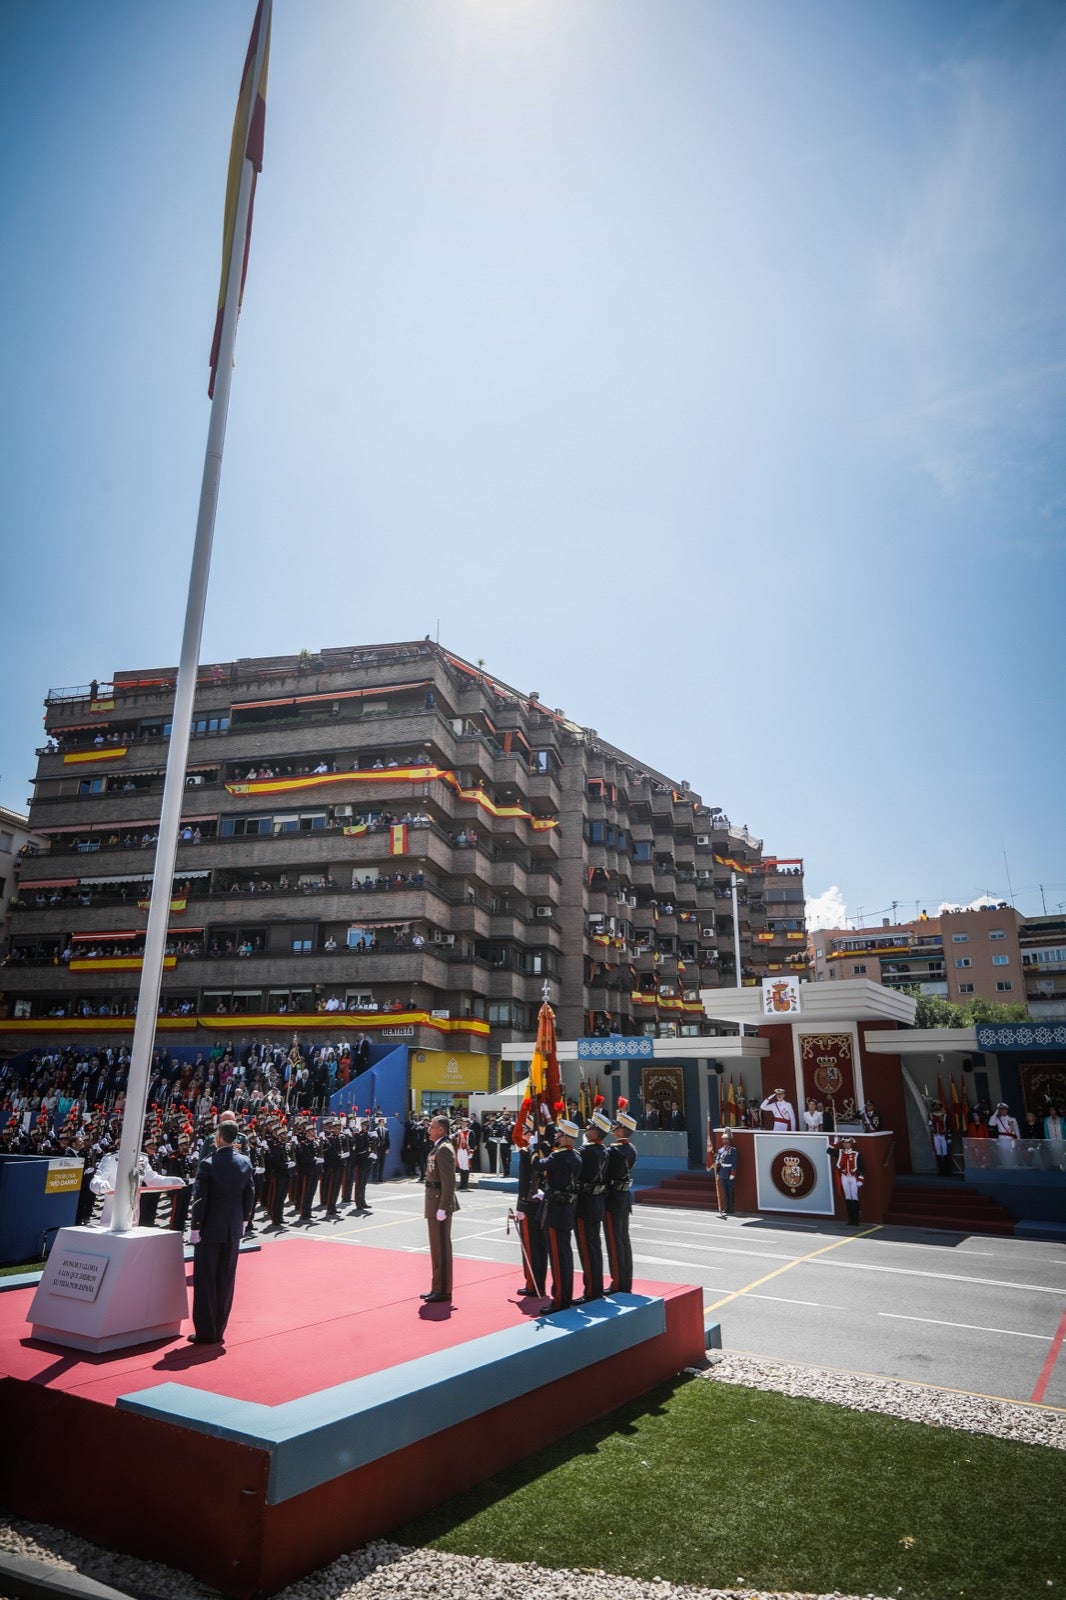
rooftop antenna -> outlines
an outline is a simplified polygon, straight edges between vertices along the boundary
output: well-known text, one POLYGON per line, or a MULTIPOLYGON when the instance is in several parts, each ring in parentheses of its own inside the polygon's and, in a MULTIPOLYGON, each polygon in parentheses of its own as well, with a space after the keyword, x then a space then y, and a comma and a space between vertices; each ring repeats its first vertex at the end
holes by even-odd
POLYGON ((1001 844, 1004 860, 1007 883, 1010 902, 1013 908, 1015 902, 1015 898, 1013 888, 1011 882, 1009 868, 1005 846, 1005 841, 1001 840, 1001 844))

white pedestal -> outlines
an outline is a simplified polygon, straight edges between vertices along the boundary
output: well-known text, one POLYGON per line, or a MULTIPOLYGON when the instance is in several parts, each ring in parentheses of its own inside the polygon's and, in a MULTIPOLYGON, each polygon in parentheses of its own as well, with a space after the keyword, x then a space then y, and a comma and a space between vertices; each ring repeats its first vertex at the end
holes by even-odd
POLYGON ((121 1234, 87 1227, 67 1227, 59 1230, 27 1316, 36 1339, 96 1354, 176 1336, 189 1313, 182 1239, 176 1231, 134 1227, 121 1234))

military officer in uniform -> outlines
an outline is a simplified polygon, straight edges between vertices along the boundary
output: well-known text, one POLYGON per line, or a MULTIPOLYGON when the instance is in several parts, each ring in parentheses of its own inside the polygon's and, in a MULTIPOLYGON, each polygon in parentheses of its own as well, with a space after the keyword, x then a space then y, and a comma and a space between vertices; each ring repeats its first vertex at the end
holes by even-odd
POLYGON ((619 1098, 612 1128, 612 1143, 607 1152, 605 1210, 605 1233, 611 1277, 608 1293, 632 1292, 633 1268, 629 1229, 631 1206, 632 1169, 636 1161, 636 1152, 630 1140, 637 1124, 629 1112, 627 1099, 619 1098))
POLYGON ((608 1150, 605 1140, 610 1134, 610 1121, 598 1105, 587 1122, 584 1143, 579 1152, 581 1171, 575 1230, 576 1242, 583 1275, 582 1304, 602 1298, 604 1290, 602 1236, 605 1203, 608 1150))
POLYGON ((432 1267, 432 1289, 420 1297, 427 1303, 450 1303, 452 1298, 452 1262, 451 1225, 452 1215, 459 1207, 456 1195, 456 1165, 455 1150, 449 1138, 449 1118, 437 1114, 430 1123, 431 1146, 426 1164, 424 1215, 427 1221, 432 1267))
POLYGON ((731 1130, 727 1128, 722 1131, 722 1141, 715 1153, 714 1168, 720 1208, 719 1215, 722 1219, 734 1212, 735 1206, 734 1184, 739 1159, 737 1149, 733 1143, 731 1130))
POLYGON ((525 1282, 518 1296, 544 1298, 547 1272, 547 1249, 543 1213, 543 1166, 545 1158, 531 1117, 525 1122, 526 1144, 518 1148, 518 1193, 516 1203, 518 1226, 522 1247, 525 1282))
POLYGON ((544 1170, 544 1215, 552 1280, 551 1310, 556 1311, 569 1308, 573 1303, 573 1235, 581 1176, 581 1162, 574 1147, 581 1130, 571 1120, 560 1117, 555 1128, 555 1147, 547 1159, 544 1170))
POLYGON ((848 1137, 843 1140, 838 1152, 836 1165, 845 1201, 849 1226, 858 1226, 860 1219, 860 1192, 864 1179, 862 1158, 856 1147, 854 1139, 848 1137))

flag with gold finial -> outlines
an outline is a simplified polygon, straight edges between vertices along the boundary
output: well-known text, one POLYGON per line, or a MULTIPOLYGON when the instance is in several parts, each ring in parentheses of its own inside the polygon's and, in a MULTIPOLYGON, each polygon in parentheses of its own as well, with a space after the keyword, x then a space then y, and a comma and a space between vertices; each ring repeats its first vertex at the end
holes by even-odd
POLYGON ((708 1172, 714 1170, 716 1149, 711 1115, 708 1110, 707 1117, 707 1133, 705 1157, 705 1167, 708 1172))
POLYGON ((541 1104, 549 1108, 549 1116, 554 1116, 554 1108, 561 1099, 561 1084, 558 1064, 555 1015, 545 995, 538 1017, 537 1036, 530 1065, 529 1092, 520 1109, 513 1135, 513 1142, 518 1146, 526 1143, 525 1122, 531 1112, 535 1117, 541 1104))
POLYGON ((209 362, 210 374, 208 394, 213 397, 216 374, 220 357, 222 322, 226 307, 237 222, 239 192, 245 160, 250 163, 252 171, 238 293, 238 312, 241 304, 248 262, 256 176, 262 171, 265 127, 265 105, 270 46, 271 0, 259 0, 244 66, 232 134, 224 213, 222 267, 217 314, 209 362))

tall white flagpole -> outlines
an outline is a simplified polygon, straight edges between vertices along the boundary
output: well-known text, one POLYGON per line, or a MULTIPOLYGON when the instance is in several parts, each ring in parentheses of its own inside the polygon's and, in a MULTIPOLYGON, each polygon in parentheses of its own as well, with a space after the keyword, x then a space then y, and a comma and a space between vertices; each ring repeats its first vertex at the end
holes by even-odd
MULTIPOLYGON (((124 1232, 132 1225, 137 1198, 139 1161, 157 1019, 195 693, 227 419, 244 260, 255 170, 246 153, 242 165, 212 401, 164 786, 140 984, 110 1226, 112 1232, 124 1232)), ((270 35, 272 0, 263 1, 251 87, 253 106, 270 35)))

